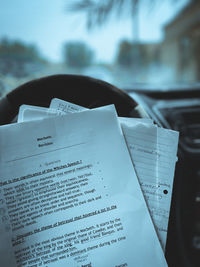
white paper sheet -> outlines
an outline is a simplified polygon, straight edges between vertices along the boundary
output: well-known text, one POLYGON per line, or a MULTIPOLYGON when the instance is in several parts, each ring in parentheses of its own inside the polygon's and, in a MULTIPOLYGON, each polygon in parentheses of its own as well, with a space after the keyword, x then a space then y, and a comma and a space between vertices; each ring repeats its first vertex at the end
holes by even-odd
POLYGON ((133 118, 123 117, 119 117, 120 124, 121 123, 122 123, 128 127, 129 126, 131 127, 136 124, 140 122, 140 123, 151 124, 155 124, 152 122, 154 121, 148 118, 133 118))
POLYGON ((127 145, 129 149, 131 156, 139 181, 150 211, 159 239, 164 251, 166 245, 167 233, 169 216, 173 185, 175 167, 178 143, 178 132, 169 130, 163 128, 157 127, 154 125, 131 121, 128 124, 121 121, 121 125, 123 130, 127 145))
POLYGON ((88 109, 81 106, 71 103, 67 101, 62 100, 57 98, 54 98, 53 100, 52 98, 49 108, 61 111, 67 113, 72 113, 86 110, 88 109))
MULTIPOLYGON (((119 118, 130 153, 143 193, 156 229, 160 241, 164 251, 166 246, 168 223, 169 217, 174 175, 178 143, 178 132, 162 128, 159 128, 155 125, 153 125, 153 121, 147 118, 140 119, 128 118, 119 118)), ((65 111, 65 101, 58 99, 54 99, 49 106, 57 110, 61 105, 65 111)), ((66 106, 69 107, 71 103, 66 102, 66 106)), ((79 111, 81 111, 81 107, 79 105, 79 111)))
POLYGON ((26 266, 39 266, 58 267, 62 266, 79 267, 86 266, 99 267, 134 266, 141 267, 146 266, 163 267, 167 265, 138 182, 116 114, 112 106, 110 110, 101 108, 94 110, 31 122, 9 125, 0 127, 0 212, 0 257, 2 266, 26 266))
POLYGON ((43 107, 41 107, 30 105, 22 104, 19 109, 18 118, 17 122, 19 123, 27 121, 29 121, 37 119, 37 120, 46 118, 51 117, 53 117, 59 115, 63 115, 66 113, 52 108, 51 109, 43 107))
MULTIPOLYGON (((54 98, 51 102, 51 107, 49 108, 42 107, 30 105, 24 105, 26 104, 21 105, 19 109, 18 118, 17 122, 19 123, 24 122, 38 120, 59 115, 61 115, 78 112, 88 110, 88 109, 82 107, 77 105, 75 105, 69 102, 54 98)), ((153 124, 152 120, 148 118, 132 118, 120 117, 120 122, 122 122, 128 126, 130 125, 131 126, 136 122, 148 123, 153 124)))
MULTIPOLYGON (((124 134, 136 172, 144 194, 146 201, 163 249, 165 250, 167 236, 167 232, 169 216, 174 174, 177 149, 178 139, 178 132, 156 127, 151 119, 146 118, 142 119, 128 118, 118 118, 122 126, 123 126, 124 134), (171 149, 165 153, 162 153, 162 157, 165 157, 165 164, 164 167, 160 154, 160 146, 156 145, 161 141, 166 143, 160 145, 171 149), (166 171, 166 166, 170 169, 166 171), (162 176, 164 172, 166 176, 162 176), (151 123, 151 126, 146 125, 151 123)), ((67 114, 74 108, 70 108, 71 103, 58 99, 53 99, 50 106, 60 111, 64 109, 67 114)), ((33 120, 38 119, 37 113, 35 113, 33 108, 32 113, 32 117, 28 116, 24 116, 24 120, 33 120)), ((76 111, 82 111, 82 107, 76 105, 76 111)))

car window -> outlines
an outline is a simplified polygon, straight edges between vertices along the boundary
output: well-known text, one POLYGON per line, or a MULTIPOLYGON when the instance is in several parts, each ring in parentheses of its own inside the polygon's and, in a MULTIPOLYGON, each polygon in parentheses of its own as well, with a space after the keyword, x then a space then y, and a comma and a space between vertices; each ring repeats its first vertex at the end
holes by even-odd
POLYGON ((123 0, 107 1, 93 0, 89 1, 81 0, 72 1, 60 0, 54 1, 42 0, 29 1, 23 0, 16 1, 8 0, 1 3, 0 16, 0 71, 0 95, 4 94, 23 83, 36 78, 59 73, 72 73, 90 76, 104 80, 122 88, 132 87, 136 84, 158 85, 163 84, 181 84, 196 83, 200 81, 200 55, 198 50, 200 43, 200 26, 199 19, 200 5, 199 1, 180 0, 174 1, 167 0, 163 1, 153 0, 123 0))

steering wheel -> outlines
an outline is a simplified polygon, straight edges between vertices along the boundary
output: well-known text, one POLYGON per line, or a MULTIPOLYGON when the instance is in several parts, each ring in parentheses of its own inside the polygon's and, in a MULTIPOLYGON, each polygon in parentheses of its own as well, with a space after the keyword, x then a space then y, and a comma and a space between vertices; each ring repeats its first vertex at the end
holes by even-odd
POLYGON ((106 82, 85 76, 75 75, 62 75, 53 75, 30 81, 18 87, 9 93, 3 98, 0 101, 0 125, 7 124, 16 120, 16 119, 20 105, 25 104, 48 107, 52 98, 59 98, 87 108, 93 108, 114 103, 118 114, 120 116, 128 117, 133 116, 133 111, 137 103, 123 91, 112 85, 106 82))

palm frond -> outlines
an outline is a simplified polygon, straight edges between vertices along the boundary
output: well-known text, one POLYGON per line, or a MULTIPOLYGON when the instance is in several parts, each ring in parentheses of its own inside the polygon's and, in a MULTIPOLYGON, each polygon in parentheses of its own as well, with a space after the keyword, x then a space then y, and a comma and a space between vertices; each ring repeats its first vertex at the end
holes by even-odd
POLYGON ((108 20, 111 14, 113 13, 117 16, 121 16, 124 12, 125 11, 129 10, 130 12, 130 4, 133 10, 134 9, 133 7, 137 5, 138 0, 87 0, 78 0, 68 5, 68 11, 78 12, 76 11, 78 11, 86 13, 87 23, 88 28, 92 28, 96 25, 101 25, 108 20))
MULTIPOLYGON (((122 16, 123 15, 127 15, 132 17, 137 16, 138 12, 139 5, 140 5, 144 4, 148 6, 150 10, 152 10, 158 0, 71 0, 71 2, 68 0, 67 9, 67 11, 74 12, 82 12, 86 14, 87 24, 88 29, 90 29, 97 25, 101 25, 105 23, 111 16, 113 14, 118 18, 122 16)), ((176 0, 177 2, 180 0, 176 0)))

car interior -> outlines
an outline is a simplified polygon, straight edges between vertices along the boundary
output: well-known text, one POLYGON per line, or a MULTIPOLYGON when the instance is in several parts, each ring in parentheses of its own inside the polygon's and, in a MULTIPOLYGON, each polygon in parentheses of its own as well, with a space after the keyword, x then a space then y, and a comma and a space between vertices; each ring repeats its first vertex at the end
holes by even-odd
MULTIPOLYGON (((200 72, 199 57, 198 55, 195 72, 197 75, 194 80, 184 78, 180 79, 161 82, 155 84, 148 81, 133 81, 129 80, 128 85, 124 83, 118 84, 115 80, 109 81, 102 76, 90 74, 90 72, 84 73, 70 71, 41 74, 35 77, 31 76, 17 83, 11 84, 9 90, 5 89, 0 91, 0 125, 2 125, 16 122, 19 108, 22 104, 37 105, 36 106, 48 107, 51 99, 56 97, 87 108, 94 108, 110 104, 114 104, 119 116, 136 118, 145 117, 151 118, 158 126, 178 131, 179 133, 178 159, 176 163, 170 214, 168 229, 167 242, 165 254, 167 261, 169 267, 200 267, 200 72)), ((185 19, 185 23, 189 23, 187 17, 189 12, 196 18, 194 22, 190 21, 190 29, 193 24, 195 31, 195 45, 200 43, 200 15, 196 16, 196 10, 200 11, 199 1, 188 1, 184 8, 180 9, 172 22, 168 24, 166 32, 175 31, 184 23, 181 21, 185 19), (175 25, 172 31, 169 30, 175 25)), ((184 74, 190 71, 188 62, 192 58, 190 53, 189 56, 183 59, 181 67, 184 68, 184 74)), ((185 49, 187 44, 182 42, 178 49, 185 49)), ((0 78, 6 76, 3 72, 0 63, 0 78)), ((166 60, 171 56, 173 59, 173 55, 169 53, 166 60)), ((0 46, 0 60, 2 60, 1 53, 1 43, 0 46)), ((155 69, 159 76, 159 67, 155 69)), ((3 82, 3 78, 0 82, 0 89, 3 82)), ((134 65, 132 71, 134 77, 134 65)), ((185 50, 181 53, 187 54, 185 50)))
POLYGON ((199 222, 200 172, 199 162, 200 154, 199 129, 200 109, 200 91, 198 87, 194 88, 177 88, 170 88, 170 91, 151 90, 139 88, 127 89, 126 92, 104 81, 85 76, 69 75, 54 75, 25 83, 9 93, 0 101, 1 125, 16 122, 19 107, 24 103, 32 105, 48 107, 52 98, 56 97, 82 106, 88 108, 94 108, 114 103, 119 116, 126 117, 142 117, 141 113, 135 108, 139 105, 152 120, 158 125, 162 127, 179 131, 180 135, 178 154, 178 160, 174 180, 173 192, 170 215, 166 251, 166 256, 169 266, 174 267, 178 266, 195 267, 199 265, 200 260, 199 245, 200 247, 199 232, 199 222), (53 90, 58 86, 59 90, 53 90))

